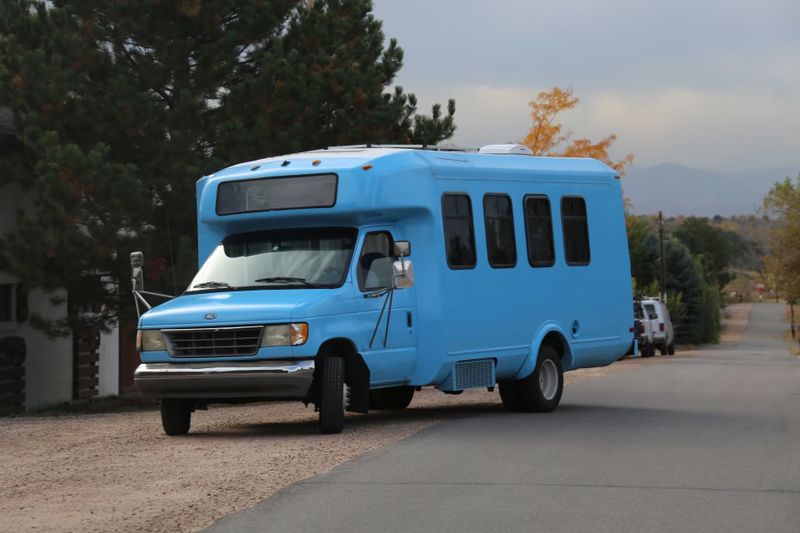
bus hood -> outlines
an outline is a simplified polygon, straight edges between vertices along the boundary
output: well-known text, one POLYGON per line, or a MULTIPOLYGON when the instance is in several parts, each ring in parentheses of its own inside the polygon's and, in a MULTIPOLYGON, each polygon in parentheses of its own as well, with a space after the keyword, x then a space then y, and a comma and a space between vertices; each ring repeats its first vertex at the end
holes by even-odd
POLYGON ((186 294, 153 308, 141 316, 140 327, 145 329, 160 328, 207 327, 287 322, 305 316, 312 308, 316 309, 321 301, 331 298, 342 289, 334 289, 248 290, 186 294))

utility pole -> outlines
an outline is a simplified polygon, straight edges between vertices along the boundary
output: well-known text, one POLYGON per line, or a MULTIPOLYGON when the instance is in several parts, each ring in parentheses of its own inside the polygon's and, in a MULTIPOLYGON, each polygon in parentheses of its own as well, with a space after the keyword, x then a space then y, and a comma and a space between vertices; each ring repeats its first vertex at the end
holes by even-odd
POLYGON ((658 218, 659 243, 660 257, 660 300, 665 303, 666 300, 665 270, 664 243, 664 227, 662 211, 659 211, 658 218))

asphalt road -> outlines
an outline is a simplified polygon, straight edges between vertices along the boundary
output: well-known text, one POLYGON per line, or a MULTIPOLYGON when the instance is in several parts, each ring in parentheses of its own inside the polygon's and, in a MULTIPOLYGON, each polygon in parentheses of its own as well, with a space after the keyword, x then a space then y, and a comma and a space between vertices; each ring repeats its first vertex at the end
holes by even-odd
POLYGON ((737 344, 697 351, 567 386, 559 410, 550 414, 514 414, 494 412, 448 421, 345 464, 331 472, 293 485, 259 505, 216 522, 209 531, 338 532, 593 531, 686 531, 800 532, 800 359, 790 354, 783 338, 782 305, 754 305, 748 328, 737 344))

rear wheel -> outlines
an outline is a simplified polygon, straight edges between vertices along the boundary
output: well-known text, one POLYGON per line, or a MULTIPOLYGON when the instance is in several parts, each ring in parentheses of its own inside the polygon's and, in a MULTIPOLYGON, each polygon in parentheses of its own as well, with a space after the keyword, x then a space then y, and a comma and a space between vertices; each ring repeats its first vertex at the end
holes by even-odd
POLYGON ((328 434, 338 434, 343 430, 344 424, 345 397, 344 376, 344 359, 333 356, 322 359, 322 369, 320 390, 319 425, 321 433, 328 434))
POLYGON ((512 412, 522 411, 523 409, 521 397, 519 389, 519 382, 515 380, 503 380, 498 383, 500 396, 505 409, 512 412))
POLYGON ((646 357, 651 357, 655 355, 655 349, 653 344, 648 342, 647 342, 643 344, 642 343, 641 352, 641 357, 645 358, 646 357))
POLYGON ((189 401, 178 399, 162 399, 160 408, 162 425, 166 435, 173 436, 182 435, 188 433, 191 421, 192 405, 189 401))
POLYGON ((519 392, 522 409, 529 412, 551 412, 559 405, 563 389, 563 371, 559 355, 552 346, 545 345, 540 348, 536 369, 530 376, 518 382, 519 392))
POLYGON ((675 355, 675 347, 674 342, 668 345, 667 350, 669 355, 675 355))
POLYGON ((381 410, 403 410, 409 405, 413 398, 415 391, 413 387, 407 387, 406 386, 372 390, 370 392, 370 409, 381 410))
POLYGON ((662 356, 664 356, 668 354, 668 347, 666 341, 665 342, 659 345, 659 351, 662 356))

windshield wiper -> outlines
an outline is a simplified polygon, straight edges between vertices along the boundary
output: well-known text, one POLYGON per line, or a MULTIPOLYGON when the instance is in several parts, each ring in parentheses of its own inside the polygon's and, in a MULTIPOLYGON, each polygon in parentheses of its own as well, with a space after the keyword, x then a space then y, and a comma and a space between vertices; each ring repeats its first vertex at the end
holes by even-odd
POLYGON ((215 281, 206 281, 208 282, 203 282, 192 286, 192 288, 232 288, 230 289, 236 288, 230 284, 225 282, 215 281))
POLYGON ((275 276, 273 277, 269 277, 261 278, 254 280, 255 282, 270 283, 297 283, 301 284, 305 286, 313 286, 315 285, 310 283, 304 278, 297 277, 279 276, 275 276))

